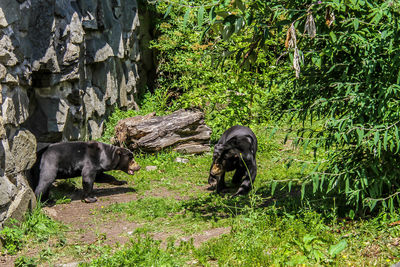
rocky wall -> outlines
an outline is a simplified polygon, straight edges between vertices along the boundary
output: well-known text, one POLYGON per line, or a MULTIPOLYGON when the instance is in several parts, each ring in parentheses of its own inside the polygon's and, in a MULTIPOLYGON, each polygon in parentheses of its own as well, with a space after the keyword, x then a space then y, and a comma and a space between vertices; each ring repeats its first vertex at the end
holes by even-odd
POLYGON ((130 109, 136 109, 135 97, 146 83, 146 70, 151 69, 151 52, 145 48, 149 41, 148 24, 146 14, 139 16, 139 8, 136 0, 0 0, 0 195, 0 228, 9 217, 21 218, 26 210, 35 206, 35 198, 27 183, 26 174, 35 161, 35 152, 42 144, 70 140, 83 140, 99 138, 103 132, 105 120, 115 107, 130 109))

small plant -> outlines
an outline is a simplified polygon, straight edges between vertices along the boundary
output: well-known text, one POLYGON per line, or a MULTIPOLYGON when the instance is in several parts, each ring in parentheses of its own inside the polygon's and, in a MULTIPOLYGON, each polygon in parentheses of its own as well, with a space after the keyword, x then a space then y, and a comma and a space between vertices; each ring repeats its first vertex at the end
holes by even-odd
POLYGON ((0 236, 1 242, 6 252, 11 255, 15 255, 22 247, 24 242, 24 233, 23 229, 22 229, 17 226, 16 226, 18 222, 14 220, 10 222, 15 226, 7 226, 3 228, 0 232, 0 236))
POLYGON ((34 257, 20 256, 15 260, 14 265, 16 267, 36 267, 38 265, 37 260, 38 259, 34 257))
POLYGON ((60 235, 60 231, 63 227, 61 224, 51 219, 46 215, 42 211, 40 202, 38 202, 37 206, 32 212, 27 214, 23 222, 19 222, 15 220, 10 220, 10 225, 3 228, 0 232, 0 238, 5 250, 9 254, 13 255, 17 252, 22 249, 27 240, 33 239, 37 242, 44 242, 48 241, 51 236, 60 235))

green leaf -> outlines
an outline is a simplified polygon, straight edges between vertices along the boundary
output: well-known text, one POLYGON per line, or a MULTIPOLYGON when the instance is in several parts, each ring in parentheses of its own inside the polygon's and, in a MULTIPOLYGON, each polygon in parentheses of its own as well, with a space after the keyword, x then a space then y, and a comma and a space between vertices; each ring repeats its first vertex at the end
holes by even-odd
POLYGON ((333 43, 334 43, 338 40, 337 39, 336 35, 332 30, 329 34, 331 38, 333 43))
POLYGON ((271 132, 270 137, 269 135, 269 139, 273 139, 271 138, 274 136, 278 129, 277 127, 274 127, 271 132))
POLYGON ((238 7, 243 13, 245 10, 245 6, 241 0, 236 0, 235 3, 236 7, 238 7))
POLYGON ((192 9, 188 8, 185 13, 184 15, 183 26, 184 27, 186 27, 190 14, 191 10, 192 9))
POLYGON ((201 6, 198 11, 197 18, 198 22, 198 26, 202 26, 204 18, 204 10, 205 12, 204 6, 201 6))
POLYGON ((272 184, 271 189, 271 196, 273 196, 277 185, 277 183, 275 180, 272 184))
POLYGON ((235 22, 235 33, 236 33, 240 31, 243 25, 243 21, 244 21, 242 17, 239 17, 235 22))
POLYGON ((209 18, 211 23, 213 23, 215 20, 217 14, 216 14, 215 10, 215 6, 214 6, 210 9, 209 14, 209 18))
POLYGON ((303 200, 304 199, 305 191, 305 184, 306 186, 305 182, 303 182, 301 188, 301 199, 303 200))
POLYGON ((364 129, 357 128, 358 141, 358 145, 360 145, 362 143, 364 136, 364 129))
POLYGON ((388 131, 385 131, 384 137, 383 140, 383 147, 386 151, 387 148, 388 138, 388 131))
POLYGON ((165 19, 169 14, 172 8, 172 5, 169 5, 165 13, 163 18, 165 19))
POLYGON ((379 136, 380 138, 379 133, 377 130, 374 135, 374 145, 376 146, 379 140, 379 136))
POLYGON ((371 21, 372 24, 378 24, 382 17, 382 15, 381 11, 377 11, 375 15, 371 21))
POLYGON ((313 240, 317 238, 316 236, 307 234, 303 237, 303 242, 306 244, 308 244, 312 242, 313 240))
POLYGON ((202 33, 200 37, 200 43, 202 41, 207 33, 210 29, 212 27, 208 26, 202 33))
POLYGON ((230 22, 226 22, 224 25, 222 32, 222 36, 223 40, 227 41, 230 37, 234 32, 234 27, 230 22))
POLYGON ((341 240, 340 242, 335 245, 331 245, 328 252, 329 253, 331 257, 335 257, 339 254, 345 249, 346 249, 347 245, 347 241, 345 240, 341 240))
POLYGON ((357 31, 359 27, 359 20, 356 18, 354 18, 353 22, 354 30, 357 31))
POLYGON ((311 59, 313 64, 314 64, 319 68, 321 68, 322 63, 322 59, 320 55, 316 54, 313 54, 311 59))

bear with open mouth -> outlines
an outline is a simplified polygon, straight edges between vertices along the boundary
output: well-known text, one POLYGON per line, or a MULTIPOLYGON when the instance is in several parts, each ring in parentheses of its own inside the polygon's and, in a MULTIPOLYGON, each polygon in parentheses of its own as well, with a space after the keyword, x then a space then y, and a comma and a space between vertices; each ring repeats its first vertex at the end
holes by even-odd
POLYGON ((118 185, 125 184, 127 181, 119 181, 112 176, 104 173, 105 171, 116 170, 120 170, 132 175, 141 168, 135 161, 132 152, 127 149, 94 141, 84 142, 76 141, 74 142, 63 142, 51 144, 38 152, 36 162, 31 171, 31 184, 37 197, 47 198, 49 188, 56 179, 64 179, 82 176, 83 195, 82 198, 85 202, 90 203, 98 200, 93 194, 93 182, 106 182, 118 185))

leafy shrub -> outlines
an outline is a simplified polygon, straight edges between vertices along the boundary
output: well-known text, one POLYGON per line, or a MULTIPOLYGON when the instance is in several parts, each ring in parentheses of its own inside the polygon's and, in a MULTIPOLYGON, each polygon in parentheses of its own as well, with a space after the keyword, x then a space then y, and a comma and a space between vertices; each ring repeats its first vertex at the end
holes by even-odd
MULTIPOLYGON (((21 229, 17 227, 11 227, 5 226, 0 232, 0 237, 2 244, 4 248, 9 254, 13 255, 21 249, 23 245, 24 231, 21 229)), ((16 223, 15 220, 14 223, 16 223)))
POLYGON ((35 267, 39 264, 37 264, 37 260, 38 259, 25 256, 20 256, 15 260, 14 265, 16 267, 35 267))
MULTIPOLYGON (((277 102, 270 107, 280 107, 302 121, 314 122, 316 118, 324 121, 322 127, 298 129, 300 143, 306 147, 311 144, 319 151, 326 153, 324 161, 315 165, 314 173, 305 178, 305 184, 312 184, 314 189, 345 199, 348 205, 358 211, 372 209, 378 204, 384 208, 399 205, 399 160, 400 142, 398 126, 400 119, 398 104, 399 94, 400 43, 398 22, 400 13, 400 4, 395 1, 347 1, 343 0, 325 1, 253 1, 220 1, 208 6, 185 7, 186 13, 200 15, 202 8, 206 10, 208 25, 203 27, 209 38, 215 40, 213 48, 225 64, 221 69, 226 72, 226 66, 234 62, 241 63, 240 68, 230 68, 252 77, 259 73, 268 80, 271 65, 278 69, 277 82, 286 86, 279 89, 276 95, 261 97, 264 101, 270 99, 277 102), (287 75, 288 67, 293 67, 292 75, 287 75), (266 57, 266 65, 259 61, 266 57)), ((231 118, 242 120, 241 110, 234 106, 231 118)), ((241 102, 233 101, 240 106, 246 105, 252 115, 251 99, 241 102)), ((230 90, 229 79, 225 79, 221 91, 226 92, 230 90)), ((234 97, 214 91, 214 95, 220 95, 231 101, 234 97)), ((253 83, 243 83, 265 86, 260 77, 253 83)), ((243 87, 243 91, 253 94, 249 87, 243 87)), ((229 72, 232 77, 242 77, 234 72, 229 72)), ((257 108, 257 117, 264 113, 257 108)), ((233 122, 225 117, 224 121, 233 122)))
POLYGON ((48 241, 51 236, 59 235, 62 225, 51 219, 41 211, 40 202, 35 209, 30 213, 27 214, 23 222, 19 222, 15 220, 10 222, 10 226, 5 226, 0 232, 0 238, 6 252, 13 255, 21 249, 22 249, 25 243, 29 238, 33 238, 37 242, 44 242, 48 241))
MULTIPOLYGON (((157 85, 168 99, 167 102, 169 110, 176 110, 180 108, 199 108, 205 112, 206 122, 213 129, 212 141, 216 141, 223 131, 236 124, 246 125, 268 121, 273 113, 280 113, 281 105, 277 94, 292 81, 287 77, 281 78, 282 69, 269 68, 270 50, 260 51, 260 58, 251 62, 243 72, 244 66, 229 58, 215 62, 213 55, 222 52, 213 45, 216 36, 212 34, 203 40, 202 25, 210 21, 210 9, 213 5, 213 1, 195 1, 191 4, 196 8, 190 8, 186 5, 170 4, 161 1, 156 3, 157 11, 166 16, 158 19, 156 25, 158 34, 158 38, 152 42, 152 48, 157 51, 159 65, 158 68, 157 85)), ((218 44, 225 48, 232 48, 238 45, 238 41, 227 42, 222 41, 218 44)), ((251 30, 248 34, 240 39, 247 39, 253 34, 251 30)), ((238 49, 245 49, 239 45, 238 49)))

